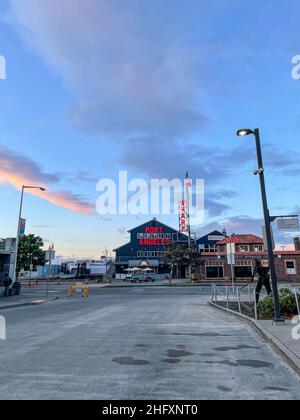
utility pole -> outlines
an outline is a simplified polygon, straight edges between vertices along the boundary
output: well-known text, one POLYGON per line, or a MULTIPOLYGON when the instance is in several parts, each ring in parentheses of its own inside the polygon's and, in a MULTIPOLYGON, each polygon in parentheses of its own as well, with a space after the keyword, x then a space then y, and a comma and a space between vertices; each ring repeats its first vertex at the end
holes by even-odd
POLYGON ((188 238, 188 242, 189 250, 191 250, 191 232, 190 213, 190 194, 191 180, 190 182, 188 171, 186 174, 186 193, 187 211, 187 220, 188 238))

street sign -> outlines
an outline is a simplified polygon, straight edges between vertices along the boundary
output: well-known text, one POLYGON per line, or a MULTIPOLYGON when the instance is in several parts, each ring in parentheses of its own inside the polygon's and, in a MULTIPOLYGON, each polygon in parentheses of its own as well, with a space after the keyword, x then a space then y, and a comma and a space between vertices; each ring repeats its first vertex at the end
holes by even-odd
POLYGON ((235 265, 235 243, 229 243, 226 245, 227 251, 227 261, 229 265, 235 265))
MULTIPOLYGON (((268 251, 268 247, 266 231, 266 227, 264 225, 262 228, 264 244, 264 250, 267 251, 268 251)), ((275 250, 276 247, 274 237, 272 226, 270 228, 271 232, 272 242, 272 250, 275 250)))
POLYGON ((278 229, 283 230, 298 230, 299 228, 299 219, 296 217, 292 218, 279 218, 277 219, 277 223, 278 229))
POLYGON ((48 261, 49 262, 54 260, 55 258, 55 250, 53 249, 48 249, 50 250, 46 251, 46 255, 45 257, 46 261, 48 261))

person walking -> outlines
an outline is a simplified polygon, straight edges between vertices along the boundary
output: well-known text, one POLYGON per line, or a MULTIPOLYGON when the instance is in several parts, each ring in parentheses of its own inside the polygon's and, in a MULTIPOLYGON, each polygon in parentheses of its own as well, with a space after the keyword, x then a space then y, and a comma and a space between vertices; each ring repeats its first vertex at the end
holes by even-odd
POLYGON ((9 297, 10 293, 10 287, 12 283, 12 279, 10 278, 8 274, 5 274, 4 285, 5 289, 4 293, 4 297, 9 297))
POLYGON ((260 294, 263 287, 265 287, 266 290, 269 296, 272 292, 272 290, 270 281, 269 268, 267 267, 263 267, 263 266, 260 260, 256 260, 256 263, 254 271, 252 277, 252 282, 254 281, 254 277, 258 275, 258 283, 256 289, 256 302, 258 305, 260 298, 260 294))

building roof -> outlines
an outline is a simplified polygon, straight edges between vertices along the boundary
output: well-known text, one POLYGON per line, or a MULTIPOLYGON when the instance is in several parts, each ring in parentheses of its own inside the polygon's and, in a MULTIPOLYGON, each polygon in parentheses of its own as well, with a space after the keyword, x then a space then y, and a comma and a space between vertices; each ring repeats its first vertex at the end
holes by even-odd
POLYGON ((197 239, 197 243, 200 244, 202 244, 204 242, 214 242, 213 236, 214 237, 220 237, 225 238, 226 236, 227 235, 223 232, 217 231, 219 230, 215 230, 197 239))
POLYGON ((244 244, 263 244, 264 242, 262 238, 252 234, 240 234, 238 235, 234 234, 231 236, 226 238, 218 243, 218 245, 225 245, 229 243, 244 244))
POLYGON ((181 232, 177 229, 159 221, 157 218, 154 218, 140 225, 129 230, 128 233, 132 233, 131 232, 141 228, 148 225, 153 224, 153 227, 162 226, 163 226, 180 234, 187 237, 184 233, 181 232))
MULTIPOLYGON (((180 232, 180 231, 161 222, 155 218, 153 218, 153 219, 138 226, 129 230, 128 233, 133 234, 131 233, 143 227, 152 224, 154 228, 155 227, 164 227, 169 229, 175 233, 178 233, 178 243, 184 243, 188 241, 188 236, 184 233, 180 232)), ((116 252, 131 245, 131 241, 113 250, 113 252, 116 252)), ((194 240, 192 237, 192 241, 194 242, 194 240)))

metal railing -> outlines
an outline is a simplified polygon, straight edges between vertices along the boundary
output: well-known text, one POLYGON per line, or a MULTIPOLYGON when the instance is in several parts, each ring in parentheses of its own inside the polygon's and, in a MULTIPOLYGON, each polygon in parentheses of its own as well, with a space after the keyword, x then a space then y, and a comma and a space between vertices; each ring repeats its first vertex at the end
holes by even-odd
MULTIPOLYGON (((254 311, 254 316, 257 321, 258 319, 258 308, 256 300, 256 292, 249 284, 241 288, 230 286, 219 286, 213 283, 212 288, 212 302, 218 305, 222 306, 226 305, 227 309, 231 309, 234 310, 234 306, 238 308, 237 312, 243 315, 243 308, 249 311, 254 311), (250 307, 248 306, 250 303, 250 307)), ((299 300, 300 288, 293 288, 292 286, 284 285, 279 286, 279 290, 284 289, 290 289, 293 294, 294 294, 297 308, 298 315, 300 318, 300 309, 299 300)), ((262 299, 266 297, 266 293, 261 293, 261 297, 262 299)))
POLYGON ((242 288, 239 288, 231 286, 219 286, 213 283, 212 288, 212 302, 218 305, 222 302, 226 304, 227 309, 231 309, 233 307, 238 307, 238 313, 242 314, 243 312, 242 308, 244 308, 251 311, 253 303, 256 320, 257 318, 257 313, 256 296, 250 285, 242 288), (250 307, 248 305, 252 305, 250 307))

